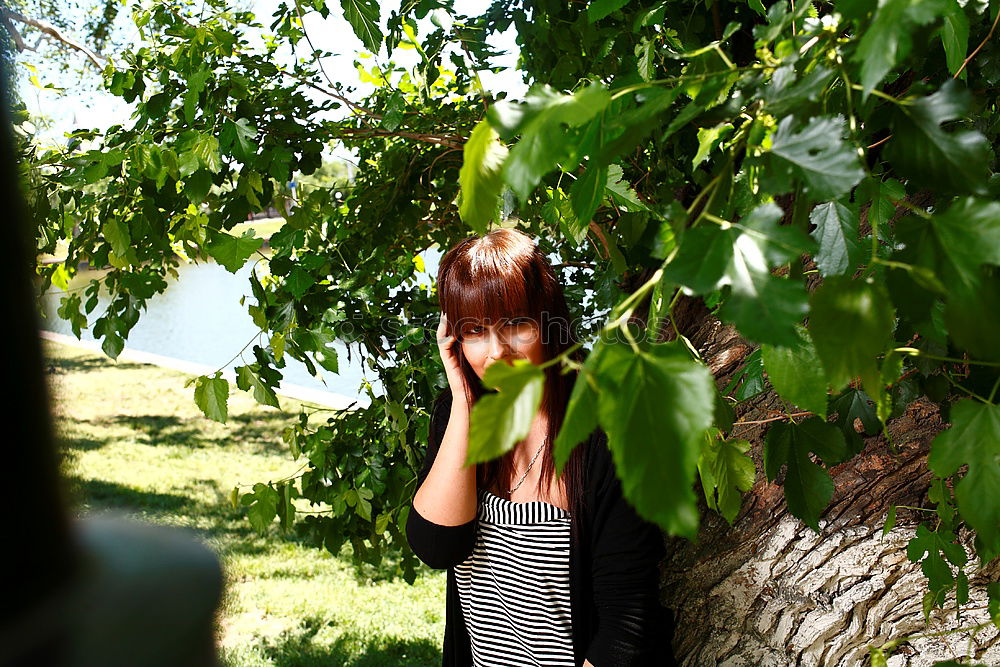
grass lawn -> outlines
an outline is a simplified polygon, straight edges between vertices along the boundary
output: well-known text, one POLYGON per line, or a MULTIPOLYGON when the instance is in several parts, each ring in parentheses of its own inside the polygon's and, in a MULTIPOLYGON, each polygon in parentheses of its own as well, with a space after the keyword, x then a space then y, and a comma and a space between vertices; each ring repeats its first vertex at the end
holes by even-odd
POLYGON ((224 425, 205 419, 193 402, 193 387, 184 388, 185 374, 148 365, 120 362, 48 341, 43 341, 58 436, 63 444, 64 471, 77 512, 120 511, 153 523, 187 527, 220 556, 227 583, 219 621, 219 644, 225 664, 240 667, 271 665, 431 666, 440 664, 440 645, 444 624, 444 573, 424 569, 413 586, 383 577, 374 569, 358 572, 351 563, 349 550, 339 557, 277 534, 277 523, 268 537, 256 535, 243 515, 246 509, 234 509, 227 498, 235 485, 285 477, 298 469, 280 438, 280 430, 297 414, 298 402, 282 397, 283 412, 259 404, 235 388, 230 398, 228 423, 224 425))

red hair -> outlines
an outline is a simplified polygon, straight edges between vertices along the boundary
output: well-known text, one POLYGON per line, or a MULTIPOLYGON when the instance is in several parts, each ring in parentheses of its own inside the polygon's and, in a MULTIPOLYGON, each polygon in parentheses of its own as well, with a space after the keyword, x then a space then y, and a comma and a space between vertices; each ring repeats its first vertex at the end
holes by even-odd
MULTIPOLYGON (((452 334, 458 336, 463 321, 498 322, 515 317, 527 317, 538 323, 545 359, 552 359, 576 343, 561 283, 547 258, 527 234, 515 229, 499 228, 484 235, 466 238, 448 251, 440 262, 437 280, 439 305, 450 324, 455 323, 452 334)), ((562 373, 559 363, 545 367, 545 387, 541 408, 548 417, 548 427, 542 460, 541 479, 545 489, 550 488, 555 472, 552 446, 563 422, 576 373, 562 373)), ((509 487, 514 477, 513 452, 508 452, 502 457, 477 465, 477 482, 481 488, 496 488, 500 497, 510 499, 509 487)), ((572 514, 575 518, 583 493, 583 447, 577 446, 564 468, 562 476, 572 514)), ((485 388, 457 345, 458 356, 466 381, 471 405, 490 390, 485 388)), ((584 355, 581 347, 569 355, 575 360, 582 362, 584 355)))

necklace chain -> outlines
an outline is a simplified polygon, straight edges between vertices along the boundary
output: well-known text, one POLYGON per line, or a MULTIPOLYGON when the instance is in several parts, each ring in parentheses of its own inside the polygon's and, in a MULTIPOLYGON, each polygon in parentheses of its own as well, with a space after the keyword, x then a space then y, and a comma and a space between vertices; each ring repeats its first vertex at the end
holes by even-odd
POLYGON ((519 488, 526 478, 528 473, 533 465, 538 456, 542 450, 547 440, 543 440, 542 444, 541 444, 532 458, 520 479, 515 486, 510 489, 510 493, 515 492, 519 488))

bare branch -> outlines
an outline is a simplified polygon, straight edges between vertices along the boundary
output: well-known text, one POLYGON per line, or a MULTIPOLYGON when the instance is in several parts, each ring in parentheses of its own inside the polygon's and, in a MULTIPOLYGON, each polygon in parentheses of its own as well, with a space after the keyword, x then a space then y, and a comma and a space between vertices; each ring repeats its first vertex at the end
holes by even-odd
POLYGON ((466 140, 462 137, 451 135, 439 135, 424 133, 401 131, 393 131, 377 129, 340 127, 336 131, 338 135, 354 137, 373 137, 377 136, 392 137, 397 137, 444 146, 449 148, 461 150, 466 140))
POLYGON ((27 47, 12 24, 11 20, 33 27, 61 43, 85 54, 91 62, 99 71, 103 69, 107 59, 97 54, 88 47, 65 35, 56 27, 46 22, 24 16, 14 11, 7 9, 0 9, 0 13, 7 28, 11 33, 16 42, 21 42, 18 46, 20 51, 27 47))
POLYGON ((18 50, 22 52, 29 49, 22 37, 7 15, 4 13, 0 15, 0 19, 2 19, 4 25, 12 37, 18 50))

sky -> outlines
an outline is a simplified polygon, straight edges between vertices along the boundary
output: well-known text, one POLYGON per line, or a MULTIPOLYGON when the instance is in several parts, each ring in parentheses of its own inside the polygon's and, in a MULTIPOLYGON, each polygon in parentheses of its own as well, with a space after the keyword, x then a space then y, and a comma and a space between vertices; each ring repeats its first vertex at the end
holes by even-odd
MULTIPOLYGON (((31 83, 26 69, 22 69, 20 80, 21 95, 33 116, 44 115, 52 121, 52 127, 41 135, 50 140, 59 140, 64 132, 81 127, 103 129, 117 123, 127 123, 134 107, 118 97, 99 91, 93 94, 67 93, 40 89, 31 83)), ((334 53, 321 61, 330 79, 358 87, 353 97, 360 98, 372 89, 370 85, 360 83, 354 63, 363 47, 344 18, 337 1, 330 0, 331 14, 326 20, 314 12, 305 15, 305 27, 316 48, 334 53)), ((498 75, 484 70, 480 76, 485 88, 492 92, 507 91, 510 100, 522 96, 525 87, 515 69, 518 53, 513 27, 491 41, 496 50, 504 51, 506 55, 493 59, 493 64, 507 67, 498 75)), ((39 63, 37 54, 27 52, 18 57, 21 68, 25 62, 39 64, 38 77, 39 82, 61 85, 72 78, 46 69, 43 63, 39 63)), ((267 28, 281 0, 255 0, 252 10, 261 24, 267 28)), ((468 15, 478 14, 489 5, 489 0, 460 0, 461 9, 468 15)), ((416 52, 397 49, 393 61, 406 67, 412 66, 418 57, 416 52)), ((138 38, 138 33, 127 17, 120 29, 122 38, 127 42, 138 38)), ((307 56, 311 49, 305 39, 297 47, 300 56, 307 56)), ((420 35, 432 28, 429 18, 417 25, 420 35)), ((389 3, 381 3, 383 30, 387 15, 389 3)), ((288 49, 278 51, 277 57, 291 61, 291 55, 288 49)), ((361 62, 373 63, 372 58, 361 62)), ((383 51, 380 62, 386 59, 383 51)))

